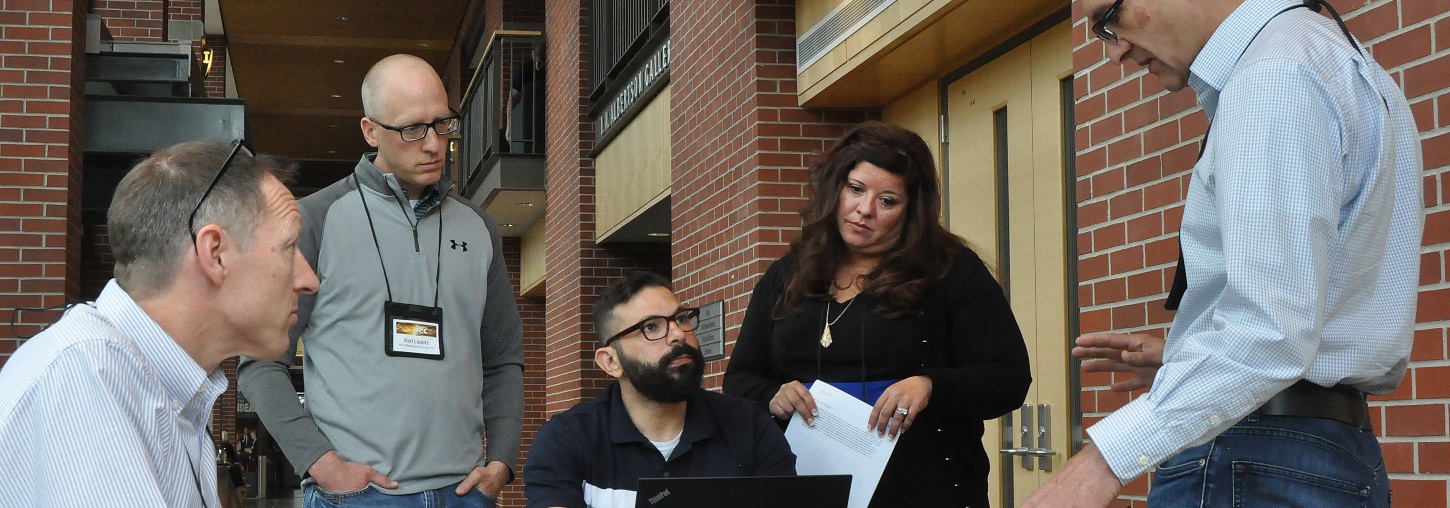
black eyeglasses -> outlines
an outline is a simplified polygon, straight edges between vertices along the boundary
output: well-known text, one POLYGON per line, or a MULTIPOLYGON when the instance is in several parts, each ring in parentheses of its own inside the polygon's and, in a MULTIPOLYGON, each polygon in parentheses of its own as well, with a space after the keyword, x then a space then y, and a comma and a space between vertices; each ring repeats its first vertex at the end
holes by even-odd
POLYGON ((398 132, 404 142, 411 142, 420 140, 426 137, 429 127, 438 135, 447 135, 457 131, 461 125, 460 116, 457 111, 450 108, 452 116, 436 120, 432 122, 418 123, 399 127, 386 124, 372 117, 368 117, 371 121, 386 129, 398 132))
MULTIPOLYGON (((200 207, 218 183, 238 153, 244 149, 244 139, 238 139, 234 144, 229 154, 217 171, 214 177, 205 191, 193 209, 188 220, 188 230, 194 245, 196 244, 196 230, 194 226, 195 218, 199 211, 200 207)), ((251 154, 250 149, 248 151, 249 157, 251 154)))
POLYGON ((1110 44, 1116 44, 1118 41, 1118 35, 1112 30, 1107 27, 1107 23, 1114 22, 1119 12, 1120 7, 1124 0, 1116 0, 1107 10, 1103 11, 1099 18, 1093 23, 1092 28, 1095 35, 1101 40, 1110 44))
POLYGON ((602 344, 607 345, 612 341, 639 330, 646 340, 653 341, 662 339, 668 335, 669 323, 673 322, 682 332, 689 332, 694 330, 698 324, 700 312, 699 308, 686 308, 678 310, 673 316, 650 316, 627 328, 605 339, 602 344))

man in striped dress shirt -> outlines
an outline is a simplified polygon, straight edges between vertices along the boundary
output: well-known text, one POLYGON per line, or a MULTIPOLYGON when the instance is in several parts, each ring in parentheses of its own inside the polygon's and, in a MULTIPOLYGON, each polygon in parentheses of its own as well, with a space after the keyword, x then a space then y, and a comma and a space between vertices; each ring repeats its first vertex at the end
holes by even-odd
POLYGON ((254 157, 237 142, 231 146, 213 142, 189 142, 158 151, 131 170, 117 187, 108 215, 116 273, 94 303, 70 307, 59 321, 20 346, 0 371, 0 484, 0 506, 173 507, 219 506, 215 449, 207 430, 213 403, 228 383, 218 364, 233 355, 278 358, 288 346, 287 329, 295 320, 297 294, 315 292, 319 281, 296 248, 302 223, 294 198, 283 183, 294 167, 267 156, 254 157))
POLYGON ((1388 394, 1402 381, 1412 340, 1423 215, 1419 137, 1402 91, 1323 0, 1080 0, 1094 34, 1104 41, 1109 58, 1144 66, 1171 92, 1191 86, 1211 123, 1187 190, 1179 238, 1183 252, 1169 308, 1178 310, 1166 341, 1142 334, 1096 334, 1079 338, 1075 356, 1105 360, 1086 364, 1083 370, 1120 371, 1114 390, 1150 389, 1085 431, 1093 440, 1028 501, 1027 506, 1106 506, 1124 484, 1154 469, 1150 506, 1388 507, 1389 484, 1379 445, 1371 428, 1364 394, 1388 394), (1314 12, 1328 6, 1329 16, 1314 12))

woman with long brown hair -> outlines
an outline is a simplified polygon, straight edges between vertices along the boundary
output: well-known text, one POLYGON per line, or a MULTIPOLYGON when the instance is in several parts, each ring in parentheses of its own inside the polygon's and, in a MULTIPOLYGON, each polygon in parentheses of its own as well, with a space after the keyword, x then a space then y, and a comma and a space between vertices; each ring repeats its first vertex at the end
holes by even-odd
POLYGON ((929 148, 917 133, 875 120, 853 127, 811 170, 812 197, 801 213, 805 224, 786 255, 774 263, 755 287, 724 380, 724 392, 756 401, 783 423, 798 411, 809 423, 817 413, 808 383, 824 380, 874 406, 867 425, 899 439, 872 500, 871 507, 922 506, 987 507, 988 458, 982 446, 983 421, 1001 416, 1020 406, 1031 382, 1027 350, 1003 291, 981 259, 959 238, 942 227, 940 184, 929 148))

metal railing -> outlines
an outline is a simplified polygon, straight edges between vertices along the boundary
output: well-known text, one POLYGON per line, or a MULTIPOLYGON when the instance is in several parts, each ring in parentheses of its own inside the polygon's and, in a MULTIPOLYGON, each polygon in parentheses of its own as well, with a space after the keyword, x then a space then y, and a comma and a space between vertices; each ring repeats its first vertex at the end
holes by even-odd
POLYGON ((607 85, 630 60, 633 54, 645 44, 653 30, 653 25, 667 24, 669 0, 591 0, 589 28, 591 36, 590 53, 591 97, 595 98, 604 91, 607 85))
POLYGON ((544 148, 544 68, 547 64, 542 59, 542 36, 537 32, 501 31, 494 34, 462 100, 462 136, 458 154, 458 187, 464 193, 487 166, 486 162, 502 153, 520 153, 541 154, 544 148))

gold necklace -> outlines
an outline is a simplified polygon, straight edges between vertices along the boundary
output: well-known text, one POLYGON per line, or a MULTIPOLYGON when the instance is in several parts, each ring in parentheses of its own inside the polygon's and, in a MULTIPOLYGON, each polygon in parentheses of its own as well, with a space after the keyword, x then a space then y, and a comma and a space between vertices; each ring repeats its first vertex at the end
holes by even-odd
POLYGON ((859 294, 859 293, 847 301, 845 306, 834 320, 829 319, 830 304, 834 299, 828 299, 826 306, 826 311, 823 317, 824 325, 820 340, 821 347, 828 348, 833 342, 832 333, 830 327, 841 319, 859 294))

